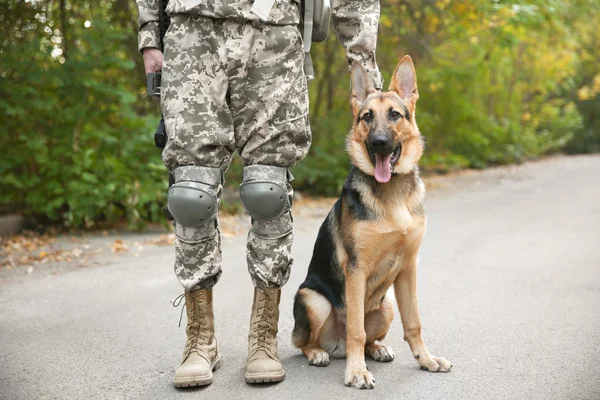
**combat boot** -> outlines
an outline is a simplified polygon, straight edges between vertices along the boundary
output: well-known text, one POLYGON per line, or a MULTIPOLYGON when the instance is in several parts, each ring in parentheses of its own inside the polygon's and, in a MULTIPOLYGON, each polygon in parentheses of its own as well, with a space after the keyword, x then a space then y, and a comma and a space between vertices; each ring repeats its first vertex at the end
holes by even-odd
POLYGON ((247 383, 279 382, 283 380, 285 376, 285 372, 283 366, 278 358, 277 345, 277 339, 279 312, 279 306, 281 290, 272 288, 260 288, 256 287, 254 290, 254 296, 250 326, 247 366, 245 377, 247 383))
POLYGON ((188 320, 186 329, 187 341, 183 356, 182 362, 175 372, 174 383, 175 387, 203 386, 213 382, 213 370, 217 370, 220 366, 221 358, 217 345, 217 341, 214 335, 214 319, 212 295, 212 290, 201 289, 185 293, 185 304, 188 320))

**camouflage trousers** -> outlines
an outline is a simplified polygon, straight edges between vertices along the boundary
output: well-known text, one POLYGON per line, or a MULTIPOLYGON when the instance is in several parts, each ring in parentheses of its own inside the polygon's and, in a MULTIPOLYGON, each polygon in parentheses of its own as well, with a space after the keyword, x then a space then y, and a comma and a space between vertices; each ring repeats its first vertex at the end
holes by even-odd
MULTIPOLYGON (((176 179, 192 179, 186 174, 176 173, 184 166, 202 167, 200 176, 220 200, 223 174, 229 166, 234 151, 239 152, 244 164, 244 181, 255 179, 273 179, 291 194, 287 169, 305 157, 310 147, 311 135, 308 123, 308 90, 303 68, 304 53, 301 35, 295 26, 282 26, 240 21, 212 19, 200 16, 174 15, 166 35, 161 100, 168 140, 162 155, 168 169, 175 172, 176 179)), ((291 250, 293 236, 291 210, 287 210, 283 215, 268 221, 252 221, 247 243, 247 261, 249 271, 255 286, 280 287, 288 281, 292 261, 291 250)), ((191 230, 176 227, 176 251, 175 272, 181 284, 189 291, 198 288, 212 288, 221 276, 221 241, 217 217, 211 225, 191 230)))

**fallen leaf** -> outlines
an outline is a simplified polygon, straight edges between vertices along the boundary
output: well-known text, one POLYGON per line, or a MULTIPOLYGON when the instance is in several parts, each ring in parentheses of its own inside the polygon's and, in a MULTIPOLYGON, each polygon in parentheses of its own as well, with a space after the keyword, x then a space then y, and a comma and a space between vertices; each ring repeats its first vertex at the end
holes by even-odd
POLYGON ((176 234, 172 233, 171 234, 167 234, 161 235, 155 238, 145 240, 143 243, 157 245, 171 245, 174 243, 175 239, 175 235, 176 234))
POLYGON ((75 249, 70 253, 77 258, 78 258, 84 253, 83 250, 77 248, 75 249))
POLYGON ((129 250, 128 246, 121 241, 123 240, 115 240, 115 241, 111 247, 111 251, 114 253, 120 252, 124 252, 129 250))

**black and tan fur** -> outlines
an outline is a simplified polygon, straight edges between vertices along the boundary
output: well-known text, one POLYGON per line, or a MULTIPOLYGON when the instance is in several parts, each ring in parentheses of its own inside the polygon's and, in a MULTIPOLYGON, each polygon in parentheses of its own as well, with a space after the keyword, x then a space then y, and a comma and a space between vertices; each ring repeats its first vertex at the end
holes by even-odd
POLYGON ((393 350, 379 343, 387 334, 394 315, 393 296, 389 289, 393 286, 404 329, 404 337, 421 368, 433 372, 450 370, 451 364, 443 358, 432 356, 422 340, 416 293, 416 269, 419 248, 425 231, 426 217, 422 204, 425 190, 416 165, 423 151, 423 143, 415 119, 415 107, 418 96, 415 68, 410 57, 405 55, 396 68, 388 92, 376 91, 361 66, 355 63, 352 69, 352 107, 354 123, 346 144, 353 165, 341 195, 320 228, 306 279, 296 294, 294 306, 295 327, 292 335, 294 344, 301 349, 311 365, 324 366, 329 365, 329 357, 347 358, 344 381, 346 385, 361 388, 373 388, 374 380, 365 363, 365 354, 378 361, 391 361, 394 357, 393 350), (375 164, 375 148, 381 157, 392 154, 389 159, 392 176, 385 184, 374 178, 375 164))

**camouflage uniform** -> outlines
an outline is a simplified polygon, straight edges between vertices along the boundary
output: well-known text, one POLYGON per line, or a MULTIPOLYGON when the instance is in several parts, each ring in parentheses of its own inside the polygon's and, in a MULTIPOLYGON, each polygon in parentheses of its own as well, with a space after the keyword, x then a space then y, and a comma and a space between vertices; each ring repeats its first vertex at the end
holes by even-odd
MULTIPOLYGON (((165 45, 161 101, 168 139, 162 159, 177 180, 199 182, 220 201, 224 173, 230 164, 233 152, 238 151, 245 165, 243 182, 266 179, 284 187, 290 198, 292 193, 288 169, 304 158, 311 144, 311 134, 308 122, 308 91, 303 69, 304 56, 302 38, 297 26, 299 22, 299 0, 276 0, 266 20, 262 20, 251 11, 253 2, 249 0, 171 0, 167 9, 172 21, 164 40, 165 45)), ((249 271, 256 287, 281 287, 288 281, 292 261, 291 248, 293 237, 291 212, 288 207, 283 214, 266 221, 252 221, 247 244, 247 259, 249 271)), ((221 275, 220 233, 217 220, 192 229, 177 227, 175 274, 187 291, 212 288, 221 275)), ((374 58, 379 12, 379 0, 333 0, 334 27, 350 61, 357 60, 372 74, 377 89, 383 84, 374 58)), ((139 48, 158 47, 158 0, 137 0, 140 16, 139 48)))

